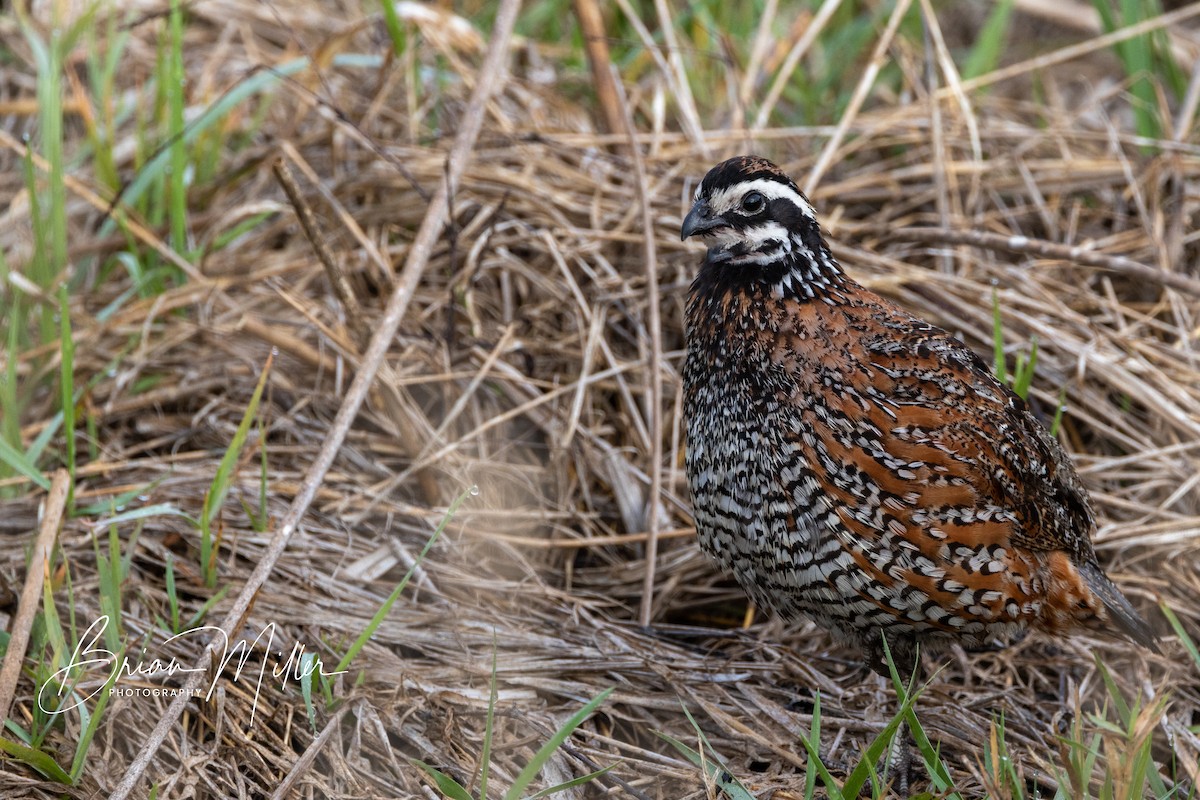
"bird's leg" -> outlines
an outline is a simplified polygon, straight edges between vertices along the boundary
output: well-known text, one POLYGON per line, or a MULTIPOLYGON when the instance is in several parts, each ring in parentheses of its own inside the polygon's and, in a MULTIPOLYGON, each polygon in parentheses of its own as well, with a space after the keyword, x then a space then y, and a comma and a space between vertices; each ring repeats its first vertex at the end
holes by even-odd
MULTIPOLYGON (((880 644, 876 652, 872 652, 872 668, 883 676, 887 682, 892 683, 892 673, 886 657, 890 656, 891 666, 895 668, 896 676, 905 688, 906 693, 914 690, 921 677, 920 672, 921 664, 915 640, 906 637, 888 636, 881 635, 880 644)), ((901 720, 900 725, 889 747, 885 762, 884 781, 894 780, 896 792, 901 796, 908 796, 915 760, 916 744, 907 720, 901 720)), ((899 694, 896 694, 896 714, 900 713, 903 703, 899 694)))

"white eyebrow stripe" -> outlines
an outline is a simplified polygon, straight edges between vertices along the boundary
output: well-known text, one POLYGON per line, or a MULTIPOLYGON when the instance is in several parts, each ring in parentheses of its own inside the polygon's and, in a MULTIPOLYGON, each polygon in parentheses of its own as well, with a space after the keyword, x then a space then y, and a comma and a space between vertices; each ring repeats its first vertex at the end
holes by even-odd
POLYGON ((768 201, 776 199, 788 199, 815 221, 816 213, 810 203, 797 191, 782 183, 773 180, 760 178, 751 181, 739 183, 715 193, 709 200, 710 207, 718 214, 726 213, 747 194, 752 191, 756 191, 763 195, 768 201))

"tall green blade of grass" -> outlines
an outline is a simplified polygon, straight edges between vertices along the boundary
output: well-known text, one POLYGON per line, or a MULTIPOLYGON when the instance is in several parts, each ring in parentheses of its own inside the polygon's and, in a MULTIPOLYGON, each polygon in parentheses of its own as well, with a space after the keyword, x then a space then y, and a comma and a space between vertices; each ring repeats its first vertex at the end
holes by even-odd
POLYGON ((452 800, 473 800, 467 790, 451 777, 440 770, 420 760, 413 759, 413 763, 433 779, 443 796, 452 800))
POLYGON ((486 799, 494 730, 495 708, 497 700, 497 671, 498 663, 495 631, 493 630, 492 664, 489 685, 489 700, 485 723, 483 746, 480 758, 481 768, 479 783, 479 796, 486 799))
MULTIPOLYGON (((1182 97, 1187 80, 1166 43, 1163 31, 1154 31, 1116 43, 1114 49, 1130 81, 1129 93, 1133 99, 1131 103, 1137 134, 1150 138, 1163 138, 1170 123, 1162 120, 1157 88, 1161 85, 1182 97)), ((1101 19, 1103 28, 1106 33, 1146 21, 1162 14, 1162 4, 1157 0, 1121 0, 1114 4, 1113 0, 1092 0, 1101 19)))
POLYGON ((7 754, 15 760, 24 763, 49 779, 68 786, 73 783, 71 776, 49 755, 36 748, 16 743, 4 738, 0 737, 0 750, 7 754))
MULTIPOLYGON (((516 777, 504 796, 505 800, 518 800, 528 785, 533 781, 550 758, 582 722, 586 720, 612 693, 616 687, 611 687, 602 691, 562 725, 551 738, 544 743, 516 777)), ((589 780, 599 773, 593 773, 589 780)))
POLYGON ((70 476, 67 503, 67 515, 73 515, 76 471, 76 457, 74 377, 74 346, 70 316, 70 305, 66 284, 59 289, 60 339, 60 399, 63 422, 66 467, 70 476))
POLYGON ((1160 599, 1159 607, 1166 618, 1197 669, 1200 670, 1200 650, 1175 613, 1164 601, 1160 599))
POLYGON ((961 78, 968 79, 986 74, 996 69, 1006 44, 1010 24, 1016 0, 1001 0, 994 5, 978 35, 975 43, 965 61, 961 71, 961 78))
POLYGON ((1038 347, 1038 341, 1036 336, 1030 336, 1030 352, 1027 358, 1020 355, 1014 373, 1012 387, 1014 392, 1023 399, 1027 399, 1036 367, 1038 347))
POLYGON ((339 662, 334 671, 338 672, 346 670, 362 648, 378 628, 406 587, 416 570, 462 504, 470 497, 478 493, 477 487, 473 486, 458 495, 450 505, 438 526, 426 542, 401 580, 382 604, 339 662))
POLYGON ((87 74, 91 81, 91 94, 96 103, 98 114, 95 124, 88 127, 89 142, 93 155, 93 168, 98 182, 114 191, 119 185, 119 174, 113 150, 115 128, 117 124, 117 100, 116 79, 131 32, 119 24, 118 14, 107 14, 102 29, 99 24, 88 29, 88 41, 84 49, 88 60, 87 74))
MULTIPOLYGON (((799 738, 808 754, 808 768, 806 772, 806 786, 811 785, 815 788, 816 779, 819 778, 824 787, 829 800, 842 800, 846 797, 854 798, 858 796, 858 788, 864 785, 875 761, 881 756, 887 744, 877 748, 878 752, 872 754, 872 747, 863 753, 862 759, 843 785, 839 784, 823 761, 820 751, 821 744, 820 733, 821 720, 819 695, 814 692, 814 708, 809 735, 799 738)), ((872 746, 879 744, 885 740, 890 741, 900 723, 898 715, 881 735, 877 737, 872 746)), ((805 796, 812 797, 812 793, 805 796)))
POLYGON ((1014 800, 1024 800, 1024 783, 1020 779, 1014 762, 1009 752, 1006 737, 1006 724, 1004 715, 1001 713, 991 719, 988 740, 984 743, 983 754, 983 768, 992 785, 985 788, 995 791, 1001 791, 1014 800))
POLYGON ((908 684, 905 684, 904 677, 900 675, 892 658, 886 637, 881 634, 885 659, 888 666, 892 683, 900 703, 900 710, 896 717, 906 722, 925 763, 930 780, 938 796, 952 800, 961 800, 961 796, 954 791, 954 784, 938 749, 932 745, 914 710, 915 701, 921 690, 916 686, 916 676, 910 676, 908 684))
MULTIPOLYGON (((273 67, 256 72, 222 95, 182 130, 179 139, 185 148, 195 142, 198 137, 221 122, 231 110, 254 95, 266 92, 280 81, 310 66, 308 58, 298 58, 273 67)), ((123 202, 132 204, 139 200, 162 177, 164 170, 168 169, 172 151, 169 146, 156 151, 142 167, 121 195, 123 202)), ((111 217, 101 228, 102 233, 109 232, 112 221, 111 217)))
POLYGON ((993 373, 1000 382, 1006 383, 1008 379, 1004 349, 1004 337, 1003 326, 997 289, 993 286, 992 293, 993 327, 993 373))
POLYGON ((258 410, 263 391, 272 366, 275 355, 273 351, 266 362, 246 410, 230 444, 222 459, 212 482, 205 495, 200 521, 201 531, 201 567, 206 585, 211 589, 216 587, 216 545, 212 525, 219 514, 233 481, 237 464, 258 410))
POLYGON ((14 472, 22 475, 47 492, 50 488, 50 481, 25 454, 14 448, 6 441, 0 439, 0 460, 14 472))
MULTIPOLYGON (((86 721, 76 743, 76 747, 69 776, 69 783, 75 786, 83 772, 90 747, 111 697, 110 691, 115 684, 120 674, 120 669, 112 669, 103 687, 99 692, 96 703, 90 713, 85 715, 86 721)), ((124 648, 119 648, 113 651, 119 664, 124 656, 124 648)), ((81 706, 81 710, 86 711, 85 707, 81 706)))
POLYGON ((1067 387, 1063 386, 1060 390, 1057 399, 1055 411, 1050 429, 1050 436, 1057 436, 1061 426, 1063 416, 1066 410, 1066 395, 1067 387))
POLYGON ((170 616, 170 630, 176 634, 181 632, 180 623, 180 606, 176 590, 174 574, 174 559, 172 554, 168 553, 166 558, 165 569, 165 588, 170 616))
POLYGON ((707 773, 708 777, 715 782, 722 792, 732 800, 753 800, 753 796, 742 783, 729 769, 714 748, 686 705, 681 702, 681 706, 696 735, 702 750, 707 749, 708 756, 673 737, 660 731, 654 731, 655 735, 672 745, 694 765, 707 773))
POLYGON ((166 177, 172 245, 177 253, 185 254, 188 250, 187 202, 188 154, 187 145, 184 141, 185 119, 186 75, 183 64, 183 13, 180 0, 171 0, 168 21, 169 36, 167 46, 165 73, 167 80, 165 88, 168 118, 167 133, 170 144, 170 168, 166 177))
MULTIPOLYGON (((10 452, 19 452, 22 444, 20 421, 22 405, 18 389, 17 370, 22 344, 21 334, 24 327, 25 309, 21 293, 14 290, 8 293, 10 301, 1 318, 5 325, 5 362, 3 374, 0 374, 0 446, 5 446, 10 452)), ((8 477, 17 471, 0 453, 0 478, 8 477)), ((0 280, 9 287, 7 262, 0 251, 0 280)))
POLYGON ((105 647, 114 653, 120 648, 123 629, 121 591, 123 580, 119 533, 116 525, 108 524, 107 553, 102 552, 98 536, 93 536, 94 555, 96 559, 99 593, 100 611, 109 617, 109 623, 105 630, 105 647))
POLYGON ((402 25, 396 10, 395 3, 390 0, 380 0, 380 4, 386 29, 392 45, 394 55, 398 57, 404 54, 405 37, 402 25))
MULTIPOLYGON (((48 41, 43 41, 29 25, 24 26, 24 32, 34 58, 37 71, 37 90, 39 125, 39 149, 48 166, 45 189, 37 192, 43 206, 43 230, 35 231, 45 248, 45 258, 31 263, 31 278, 44 289, 50 288, 67 262, 66 193, 63 162, 62 65, 63 32, 59 24, 51 24, 48 41)), ((49 328, 43 327, 43 341, 48 341, 49 328)))
MULTIPOLYGON (((34 703, 28 744, 39 749, 55 718, 45 712, 41 700, 48 696, 43 688, 53 682, 58 690, 53 694, 57 702, 63 695, 73 690, 73 684, 77 677, 77 670, 62 673, 60 679, 54 678, 55 672, 66 665, 64 655, 70 651, 54 597, 53 582, 48 574, 42 588, 42 631, 45 646, 49 647, 50 653, 45 655, 43 646, 35 651, 32 646, 29 652, 36 659, 38 654, 43 656, 35 665, 37 695, 39 702, 34 703)), ((29 568, 52 570, 53 563, 41 564, 31 564, 29 568)), ((56 702, 55 707, 59 707, 60 703, 56 702)))

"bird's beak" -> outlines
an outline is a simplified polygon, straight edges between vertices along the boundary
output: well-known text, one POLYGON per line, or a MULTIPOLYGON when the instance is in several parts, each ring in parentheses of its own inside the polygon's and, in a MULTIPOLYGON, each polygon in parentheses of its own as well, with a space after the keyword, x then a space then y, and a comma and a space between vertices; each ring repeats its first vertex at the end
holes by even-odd
POLYGON ((704 200, 698 200, 687 215, 682 224, 681 231, 681 240, 685 240, 691 236, 699 234, 705 234, 728 223, 723 217, 714 214, 708 203, 704 200))

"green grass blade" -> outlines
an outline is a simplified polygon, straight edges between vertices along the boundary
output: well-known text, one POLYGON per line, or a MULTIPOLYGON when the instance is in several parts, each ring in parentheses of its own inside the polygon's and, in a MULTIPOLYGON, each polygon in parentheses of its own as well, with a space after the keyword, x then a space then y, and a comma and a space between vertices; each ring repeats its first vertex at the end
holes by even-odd
POLYGON ((1160 600, 1159 607, 1196 667, 1200 670, 1200 650, 1193 639, 1188 633, 1175 613, 1164 601, 1160 600))
POLYGON ((697 767, 706 770, 712 779, 716 781, 721 790, 733 800, 755 800, 754 796, 748 792, 742 784, 718 762, 707 759, 699 752, 682 742, 669 735, 655 730, 654 734, 673 746, 686 758, 697 767))
POLYGON ((610 687, 597 695, 567 721, 535 754, 517 776, 505 795, 505 800, 517 800, 528 786, 540 772, 544 765, 558 748, 565 742, 578 726, 590 716, 614 691, 615 687, 610 687))
POLYGON ((184 112, 186 88, 186 76, 183 63, 183 14, 180 0, 171 0, 168 18, 168 33, 165 58, 167 118, 170 169, 166 176, 171 236, 171 243, 177 253, 185 253, 189 250, 188 243, 187 210, 188 146, 183 139, 185 128, 184 112))
POLYGON ((1003 383, 1007 382, 1007 374, 1004 350, 1004 340, 1003 327, 997 290, 993 286, 992 293, 993 327, 993 372, 997 379, 1003 383))
POLYGON ((1064 386, 1060 388, 1054 415, 1050 429, 1050 436, 1057 436, 1060 429, 1064 413, 1066 408, 1065 404, 1067 388, 1064 386))
POLYGON ((953 792, 954 785, 938 749, 930 741, 915 712, 915 703, 923 688, 917 686, 915 675, 909 676, 907 686, 895 666, 886 637, 882 637, 885 659, 888 666, 892 683, 900 703, 900 709, 896 717, 906 722, 926 765, 930 778, 936 791, 945 798, 957 798, 960 796, 953 792))
POLYGON ((168 553, 166 558, 165 573, 165 582, 166 592, 170 613, 170 629, 172 633, 180 633, 180 608, 176 589, 173 563, 174 559, 172 554, 168 553))
POLYGON ((222 587, 198 609, 188 621, 184 628, 185 630, 193 628, 200 624, 215 605, 221 601, 228 592, 230 587, 227 585, 222 587))
MULTIPOLYGON (((851 781, 856 779, 856 774, 863 765, 862 761, 848 779, 844 787, 840 786, 823 762, 819 750, 819 741, 816 745, 806 737, 801 737, 800 741, 804 745, 808 756, 809 772, 815 770, 825 788, 827 797, 831 800, 844 800, 845 796, 856 797, 857 793, 851 790, 851 781)), ((865 774, 856 781, 860 787, 866 781, 865 774)), ((864 753, 864 763, 868 757, 864 753)))
POLYGON ((381 7, 385 26, 392 44, 393 51, 396 56, 401 56, 404 51, 405 37, 394 2, 390 0, 380 0, 381 7))
POLYGON ((316 732, 317 728, 315 707, 312 698, 313 676, 314 670, 310 665, 317 656, 313 653, 306 653, 301 656, 300 663, 300 682, 302 697, 311 729, 316 732))
MULTIPOLYGON (((37 66, 37 95, 41 153, 48 167, 45 188, 38 191, 46 202, 42 243, 47 249, 44 260, 36 261, 37 269, 31 276, 43 289, 50 289, 67 263, 66 189, 63 141, 63 118, 62 99, 65 93, 62 84, 63 30, 56 18, 49 30, 49 41, 42 41, 30 26, 22 25, 37 66)), ((43 341, 50 341, 45 336, 50 330, 43 326, 43 341)))
MULTIPOLYGON (((857 797, 876 772, 875 765, 887 752, 905 719, 903 704, 901 711, 894 715, 881 732, 873 738, 861 755, 859 760, 842 786, 841 791, 848 797, 857 797)), ((827 771, 819 759, 819 753, 810 750, 810 759, 815 758, 823 780, 827 771)), ((811 746, 806 742, 807 748, 811 746)))
POLYGON ((438 789, 443 795, 451 800, 473 800, 465 788, 452 778, 439 770, 417 759, 409 760, 428 775, 435 783, 438 789))
MULTIPOLYGON (((307 68, 311 64, 307 58, 300 58, 256 72, 220 97, 184 129, 180 138, 183 145, 191 145, 201 135, 219 123, 232 110, 250 97, 267 91, 281 80, 307 68)), ((167 167, 173 151, 167 147, 159 150, 142 168, 135 179, 127 186, 122 194, 122 200, 127 204, 134 204, 160 177, 167 167)), ((101 227, 101 234, 111 231, 111 223, 101 227)))
POLYGON ((66 508, 68 516, 74 516, 74 498, 76 471, 76 409, 74 385, 74 346, 71 323, 69 298, 65 282, 59 289, 60 338, 60 396, 66 455, 66 465, 70 478, 66 508))
POLYGON ((1013 383, 1013 391, 1023 399, 1027 399, 1036 366, 1038 345, 1036 335, 1030 339, 1030 353, 1028 358, 1019 358, 1017 368, 1014 374, 1013 383))
POLYGON ((40 460, 48 445, 58 433, 63 421, 63 415, 60 409, 54 416, 39 435, 34 439, 25 452, 25 457, 30 464, 35 464, 40 460))
MULTIPOLYGON (((76 746, 75 752, 70 772, 70 780, 72 784, 76 783, 81 775, 86 764, 87 755, 101 720, 111 697, 110 691, 120 674, 120 670, 115 669, 110 671, 109 676, 104 686, 99 693, 95 706, 88 717, 76 746)), ((124 656, 124 648, 115 651, 118 664, 124 656)), ((85 707, 81 705, 79 710, 83 711, 85 707)))
POLYGON ((459 508, 468 497, 477 493, 477 488, 473 486, 460 494, 451 504, 435 531, 429 538, 406 573, 339 662, 334 671, 346 671, 353 659, 371 637, 406 587, 415 571, 444 530, 459 508))
POLYGON ((211 525, 218 514, 231 487, 240 456, 257 413, 261 399, 275 356, 274 350, 268 357, 250 400, 232 440, 219 465, 212 483, 205 495, 201 519, 201 566, 206 585, 212 589, 216 584, 216 556, 211 525))
POLYGON ((621 762, 617 762, 601 769, 542 790, 529 797, 528 800, 537 800, 574 787, 583 785, 592 781, 604 774, 608 772, 621 762))
POLYGON ((1016 0, 1001 0, 995 5, 977 36, 976 42, 963 65, 960 76, 965 80, 989 73, 998 67, 1000 57, 1004 50, 1016 0))
MULTIPOLYGON (((22 332, 25 327, 25 306, 19 293, 12 293, 8 307, 2 309, 7 316, 6 355, 4 372, 0 379, 0 445, 6 445, 9 452, 18 452, 22 442, 20 421, 22 408, 18 386, 18 370, 19 354, 22 348, 22 332)), ((0 252, 0 280, 8 284, 8 268, 2 252, 0 252)), ((7 470, 0 470, 0 477, 7 477, 12 473, 7 470)), ((7 461, 0 460, 1 463, 13 470, 7 461)))
POLYGON ((25 455, 14 448, 6 441, 0 438, 0 460, 8 466, 15 472, 22 475, 44 490, 49 491, 51 481, 37 469, 35 465, 28 460, 25 455))
POLYGON ((99 599, 101 613, 108 616, 109 622, 105 629, 105 644, 108 650, 115 652, 120 647, 121 631, 120 557, 116 526, 109 526, 110 538, 108 555, 101 551, 99 539, 93 532, 92 540, 99 588, 99 599), (116 538, 116 549, 112 544, 116 538))
POLYGON ((1097 667, 1121 724, 1127 726, 1131 724, 1134 713, 1107 668, 1098 656, 1094 656, 1097 667))
MULTIPOLYGON (((77 515, 85 517, 94 517, 122 509, 128 504, 138 498, 147 495, 165 479, 161 477, 151 482, 136 486, 110 498, 92 504, 77 507, 77 515)), ((98 527, 106 523, 96 523, 98 527)))
POLYGON ((200 521, 179 509, 170 503, 161 503, 119 513, 112 517, 105 518, 96 522, 96 526, 116 525, 131 521, 140 520, 162 516, 173 516, 182 517, 199 528, 200 521))
MULTIPOLYGON (((811 752, 820 752, 821 742, 821 715, 820 690, 813 692, 813 708, 808 738, 809 744, 806 748, 810 754, 808 758, 812 758, 811 752)), ((805 773, 805 790, 804 797, 809 798, 814 797, 816 786, 817 770, 807 769, 805 773)))
POLYGON ((481 798, 487 798, 487 788, 494 731, 494 717, 497 700, 497 655, 495 630, 493 630, 493 637, 492 664, 489 687, 489 699, 485 721, 485 730, 481 758, 481 771, 479 785, 479 794, 481 798))
POLYGON ((47 754, 37 749, 13 742, 4 738, 0 738, 0 750, 7 754, 14 759, 26 764, 36 771, 49 779, 65 785, 72 785, 71 776, 47 754))

